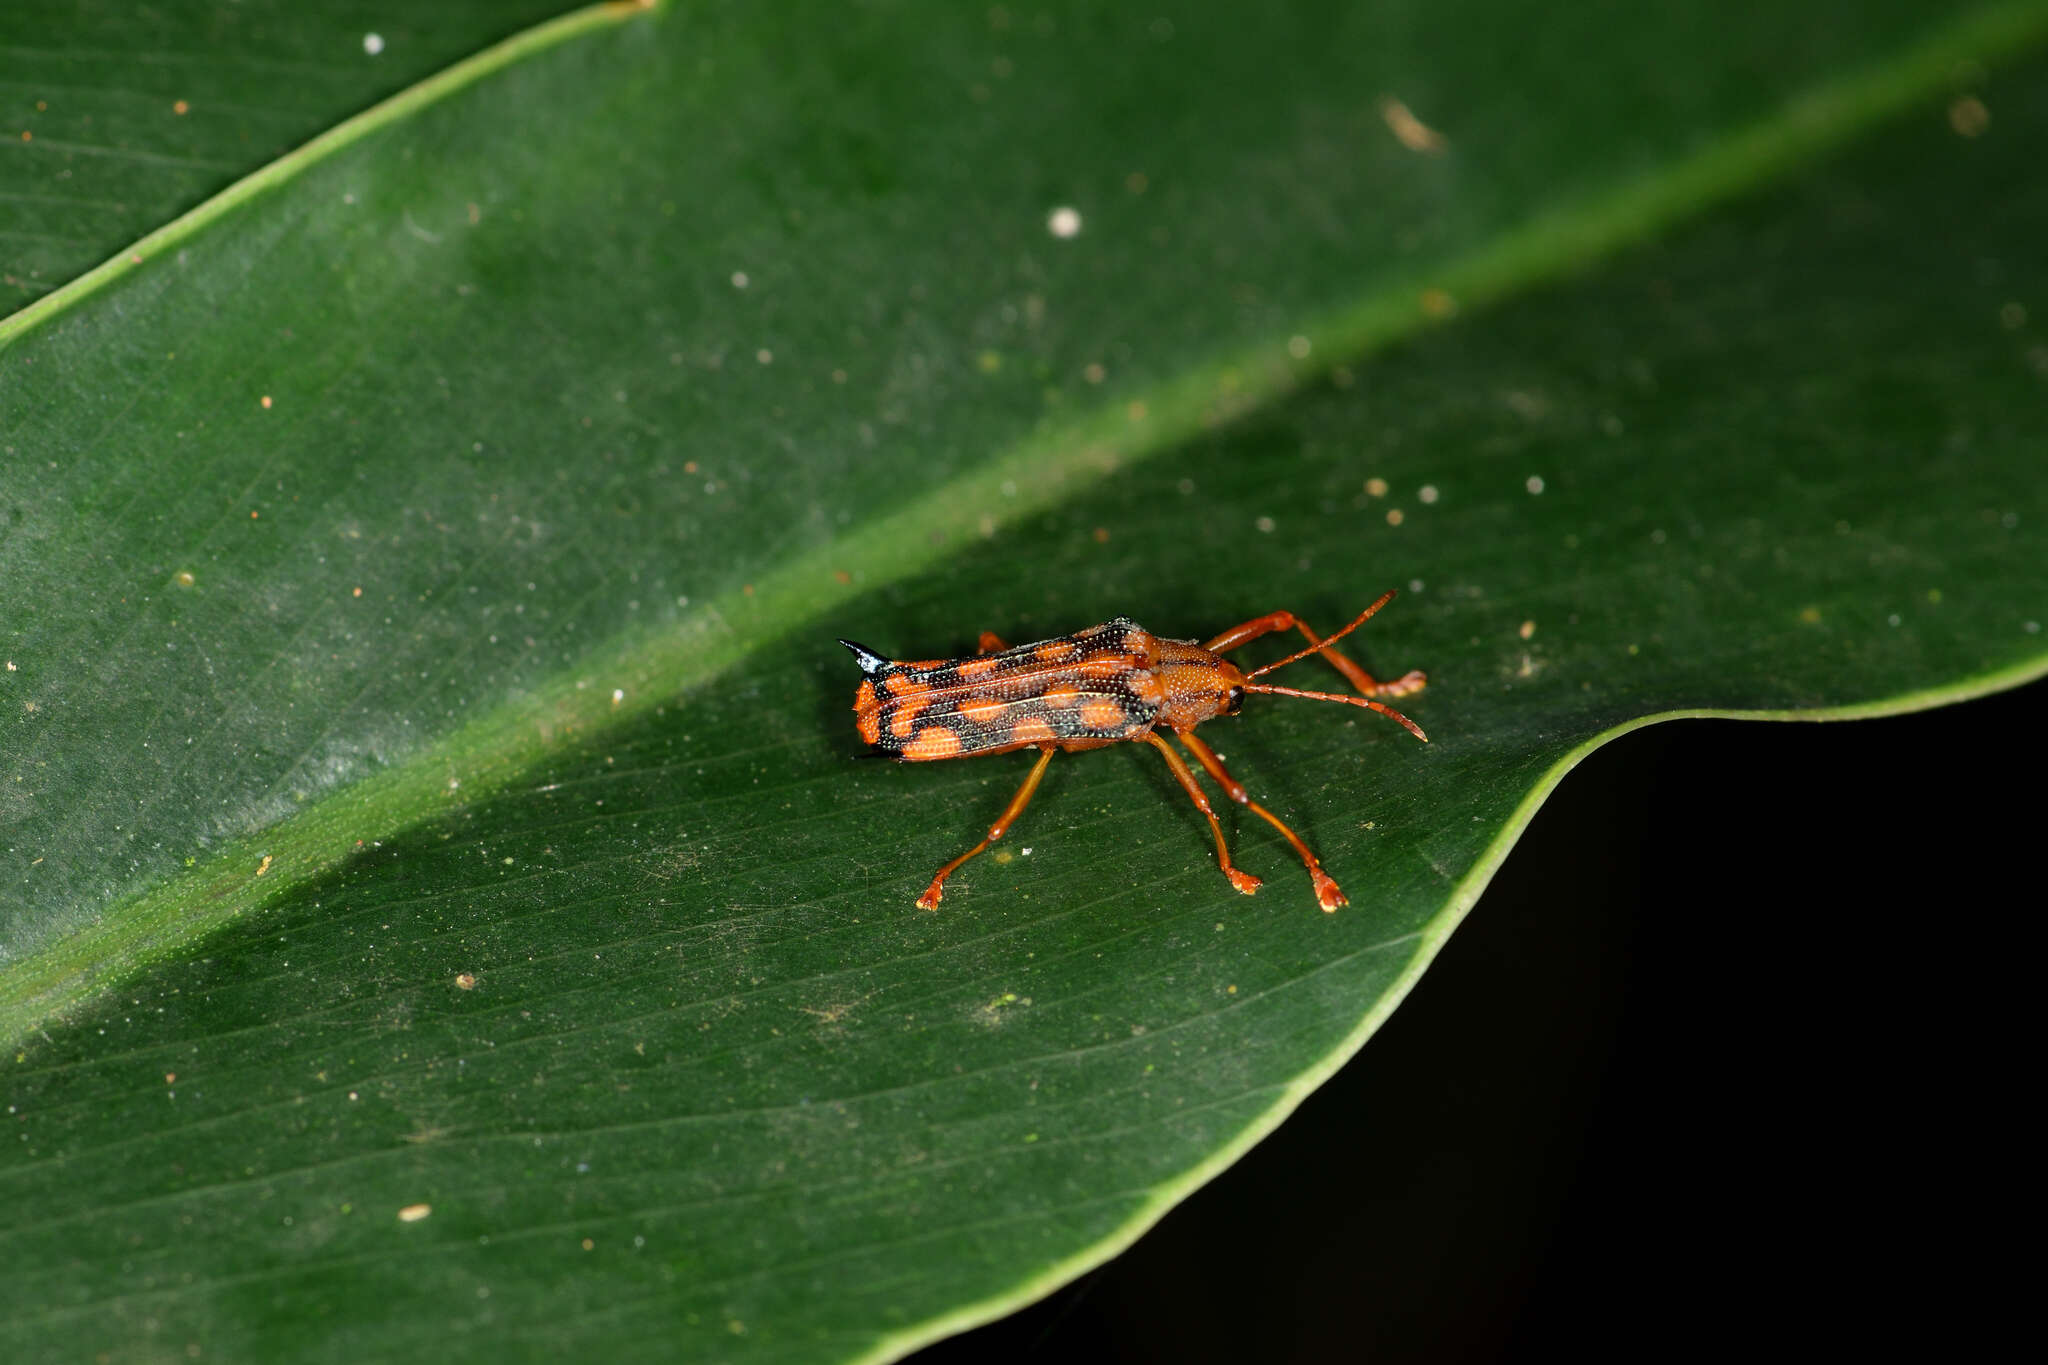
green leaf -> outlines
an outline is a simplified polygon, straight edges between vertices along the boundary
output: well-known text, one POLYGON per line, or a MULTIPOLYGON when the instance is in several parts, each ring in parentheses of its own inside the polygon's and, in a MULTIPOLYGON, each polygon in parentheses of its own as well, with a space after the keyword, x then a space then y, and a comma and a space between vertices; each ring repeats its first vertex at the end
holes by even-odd
POLYGON ((20 308, 127 249, 183 213, 354 113, 559 10, 531 0, 449 0, 397 10, 366 26, 362 10, 247 0, 229 6, 182 4, 95 9, 60 0, 12 0, 0 14, 0 64, 9 98, 0 121, 0 144, 10 153, 0 203, 0 309, 20 308))
POLYGON ((1476 1, 1357 15, 1186 10, 591 10, 492 49, 334 131, 0 325, 0 741, 7 1142, 0 1182, 10 1355, 297 1357, 886 1357, 1027 1300, 1114 1252, 1275 1124, 1399 1003, 1561 774, 1603 739, 1667 715, 1877 715, 2006 687, 2045 671, 2040 436, 2043 187, 2029 169, 2048 122, 2039 62, 1997 76, 2048 32, 2043 5, 1705 6, 1554 15, 1537 36, 1476 1), (1275 698, 1204 730, 1258 797, 1298 827, 1353 899, 1323 916, 1285 845, 1258 820, 1227 822, 1263 893, 1246 901, 1218 876, 1201 820, 1143 746, 1060 758, 1004 851, 969 863, 933 915, 910 900, 997 812, 1028 763, 855 764, 845 634, 905 657, 967 651, 982 627, 1021 641, 1125 613, 1168 635, 1202 635, 1281 606, 1330 629, 1388 586, 1405 592, 1354 639, 1373 669, 1428 668, 1426 749, 1375 716, 1275 698))

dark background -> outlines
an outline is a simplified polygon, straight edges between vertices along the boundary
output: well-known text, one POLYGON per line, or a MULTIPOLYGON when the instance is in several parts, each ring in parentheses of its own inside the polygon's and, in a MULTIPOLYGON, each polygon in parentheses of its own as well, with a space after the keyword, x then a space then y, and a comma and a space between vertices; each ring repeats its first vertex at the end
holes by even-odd
POLYGON ((1018 1360, 1504 1360, 1582 1352, 1876 1348, 1968 1353, 2019 1322, 2032 1278, 2000 1243, 2033 1237, 2040 1124, 2024 1114, 2041 1089, 2035 920, 2042 914, 2044 684, 2002 695, 1908 717, 1821 725, 1694 720, 1653 726, 1604 747, 1565 779, 1414 994, 1352 1062, 1244 1160, 1178 1207, 1126 1254, 1020 1314, 927 1349, 917 1365, 1018 1360))

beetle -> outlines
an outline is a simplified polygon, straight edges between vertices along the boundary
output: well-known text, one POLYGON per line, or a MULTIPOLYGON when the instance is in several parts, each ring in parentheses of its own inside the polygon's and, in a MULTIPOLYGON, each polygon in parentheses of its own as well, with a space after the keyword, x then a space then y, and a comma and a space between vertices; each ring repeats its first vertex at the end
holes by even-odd
POLYGON ((1232 863, 1217 814, 1187 764, 1158 732, 1167 729, 1229 797, 1278 829, 1303 861, 1322 910, 1333 911, 1348 900, 1301 838, 1249 794, 1193 729, 1218 715, 1237 715, 1247 694, 1265 693, 1358 705, 1385 714, 1427 743, 1422 728, 1378 699, 1411 695, 1427 683, 1420 670, 1383 683, 1331 646, 1376 614, 1397 594, 1389 590, 1342 630, 1324 639, 1291 611, 1274 611, 1231 628, 1205 642, 1161 638, 1124 616, 1071 634, 1013 647, 985 630, 975 657, 896 662, 854 641, 840 639, 865 675, 856 692, 854 711, 860 736, 880 755, 906 763, 977 757, 1036 747, 1040 755, 1030 774, 980 842, 940 868, 916 903, 928 911, 939 906, 946 877, 1003 837, 1035 794, 1053 754, 1142 741, 1154 746, 1212 829, 1219 866, 1236 891, 1253 895, 1263 882, 1232 863), (1258 683, 1254 680, 1313 654, 1326 658, 1360 694, 1355 697, 1258 683), (1220 656, 1264 635, 1298 629, 1310 645, 1278 662, 1245 672, 1220 656))

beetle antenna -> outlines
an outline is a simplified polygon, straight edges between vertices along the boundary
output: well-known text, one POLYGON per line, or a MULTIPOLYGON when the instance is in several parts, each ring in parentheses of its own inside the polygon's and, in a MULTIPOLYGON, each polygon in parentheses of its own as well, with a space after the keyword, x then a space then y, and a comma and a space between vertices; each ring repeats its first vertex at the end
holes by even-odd
POLYGON ((864 674, 873 675, 886 668, 890 661, 867 647, 846 639, 838 639, 837 642, 853 653, 859 666, 864 674))
POLYGON ((1357 618, 1336 633, 1306 648, 1275 663, 1266 665, 1247 674, 1247 678, 1256 678, 1293 663, 1325 649, 1353 631, 1374 615, 1396 596, 1396 590, 1389 590, 1365 609, 1357 618))
POLYGON ((1421 728, 1404 715, 1390 707, 1372 699, 1320 692, 1300 690, 1274 685, 1255 684, 1247 682, 1243 687, 1244 691, 1344 703, 1372 709, 1393 719, 1424 742, 1428 742, 1428 738, 1421 728))

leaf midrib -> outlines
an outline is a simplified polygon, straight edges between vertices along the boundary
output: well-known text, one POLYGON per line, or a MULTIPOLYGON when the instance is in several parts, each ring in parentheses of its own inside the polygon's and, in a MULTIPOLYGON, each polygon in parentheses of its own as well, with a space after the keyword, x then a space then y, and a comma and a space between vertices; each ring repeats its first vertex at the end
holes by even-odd
MULTIPOLYGON (((626 632, 515 702, 496 706, 357 785, 330 793, 269 829, 222 843, 202 864, 109 907, 92 927, 36 945, 0 975, 0 1038, 13 1043, 144 967, 327 872, 352 853, 366 828, 392 834, 439 814, 458 793, 464 803, 502 791, 552 752, 564 735, 586 734, 642 717, 654 706, 699 687, 846 602, 929 569, 974 540, 1065 503, 1116 473, 1271 404, 1331 371, 1439 325, 1455 312, 1488 306, 1573 273, 1808 163, 1949 86, 1958 63, 2009 60, 2048 37, 2048 3, 2007 0, 1951 22, 1885 62, 1808 90, 1766 118, 1715 140, 1659 172, 1544 214, 1433 270, 1400 275, 1348 307, 1192 368, 1184 375, 1057 426, 1044 426, 986 464, 943 483, 903 508, 768 570, 749 587, 698 606, 676 627, 626 632), (1452 299, 1455 309, 1425 307, 1424 296, 1452 299)), ((532 29, 431 77, 260 170, 77 280, 0 323, 0 350, 218 220, 233 206, 283 183, 375 129, 400 120, 513 64, 648 7, 628 3, 597 5, 532 29)))

